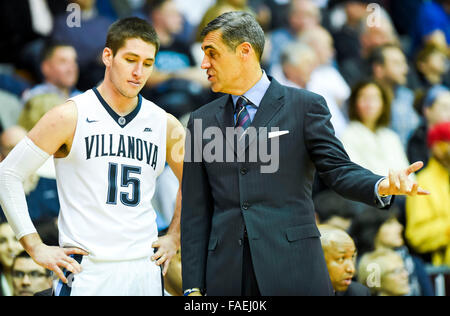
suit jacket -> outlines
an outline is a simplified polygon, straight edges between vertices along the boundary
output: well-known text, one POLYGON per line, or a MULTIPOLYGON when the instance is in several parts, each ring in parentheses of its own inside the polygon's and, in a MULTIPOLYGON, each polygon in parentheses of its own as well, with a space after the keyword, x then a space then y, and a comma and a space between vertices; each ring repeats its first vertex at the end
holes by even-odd
MULTIPOLYGON (((247 231, 254 269, 261 295, 334 295, 320 243, 320 234, 315 223, 314 208, 311 195, 313 179, 316 170, 324 181, 337 192, 347 198, 375 205, 375 184, 381 178, 351 162, 342 145, 335 136, 330 120, 330 114, 323 98, 308 91, 285 87, 272 78, 271 84, 262 100, 251 126, 269 128, 251 137, 245 145, 247 155, 254 144, 266 139, 273 126, 290 133, 278 138, 279 152, 279 169, 274 173, 261 173, 260 167, 267 164, 259 156, 256 162, 237 162, 235 147, 235 162, 208 162, 204 159, 193 159, 210 145, 211 139, 198 140, 198 132, 204 132, 209 127, 219 127, 225 136, 227 127, 234 126, 233 116, 234 108, 230 96, 224 96, 204 106, 191 114, 188 127, 182 189, 181 241, 183 289, 198 287, 205 289, 208 295, 240 295, 241 291, 244 226, 247 231), (195 119, 201 119, 201 125, 195 124, 195 119)), ((276 150, 275 138, 268 141, 268 152, 276 150)), ((230 146, 230 141, 223 140, 224 153, 230 146)))

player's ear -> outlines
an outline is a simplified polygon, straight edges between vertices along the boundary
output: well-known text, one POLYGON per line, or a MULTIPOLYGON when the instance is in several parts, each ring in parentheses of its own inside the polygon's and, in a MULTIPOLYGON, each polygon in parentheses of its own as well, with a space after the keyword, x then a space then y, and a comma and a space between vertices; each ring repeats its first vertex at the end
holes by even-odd
POLYGON ((112 63, 112 60, 114 56, 112 49, 105 47, 102 54, 102 60, 106 67, 110 67, 112 63))

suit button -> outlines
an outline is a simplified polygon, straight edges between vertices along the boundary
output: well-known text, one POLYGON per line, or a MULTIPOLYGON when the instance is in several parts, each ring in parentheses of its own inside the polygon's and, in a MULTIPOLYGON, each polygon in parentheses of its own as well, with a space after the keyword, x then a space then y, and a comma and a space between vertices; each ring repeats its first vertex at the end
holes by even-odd
POLYGON ((248 210, 250 208, 250 204, 248 202, 244 202, 246 203, 243 203, 242 208, 244 210, 248 210))
POLYGON ((240 238, 238 242, 240 247, 241 246, 243 245, 243 240, 241 239, 240 238))
POLYGON ((241 175, 246 175, 248 173, 248 169, 244 168, 243 167, 240 171, 241 175))

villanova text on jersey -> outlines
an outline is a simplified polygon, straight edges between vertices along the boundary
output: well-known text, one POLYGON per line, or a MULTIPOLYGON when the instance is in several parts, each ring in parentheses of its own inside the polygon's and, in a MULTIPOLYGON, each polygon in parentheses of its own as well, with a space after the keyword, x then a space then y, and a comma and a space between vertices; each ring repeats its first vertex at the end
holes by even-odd
POLYGON ((158 146, 152 143, 142 139, 130 136, 109 134, 109 135, 102 134, 100 135, 92 135, 88 137, 85 137, 86 151, 86 160, 102 157, 121 157, 140 161, 144 161, 155 170, 156 170, 158 159, 158 146))

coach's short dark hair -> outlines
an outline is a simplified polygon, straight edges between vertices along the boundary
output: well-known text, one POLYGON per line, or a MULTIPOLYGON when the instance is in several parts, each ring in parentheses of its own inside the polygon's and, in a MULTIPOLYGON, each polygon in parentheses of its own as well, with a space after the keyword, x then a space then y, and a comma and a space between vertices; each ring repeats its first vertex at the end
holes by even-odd
POLYGON ((264 50, 265 42, 264 32, 261 27, 252 14, 241 11, 236 11, 234 12, 228 12, 221 15, 209 23, 201 32, 201 39, 203 40, 209 32, 219 30, 222 34, 222 38, 225 44, 234 51, 242 43, 247 42, 251 44, 257 55, 260 61, 264 50))
POLYGON ((118 51, 121 48, 125 45, 126 40, 133 38, 138 38, 148 43, 155 45, 156 53, 158 53, 160 46, 160 42, 156 32, 152 25, 151 25, 146 21, 142 19, 135 17, 131 17, 122 19, 112 24, 109 29, 105 46, 109 48, 113 51, 114 56, 118 51))

